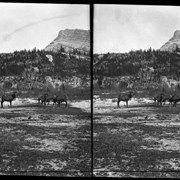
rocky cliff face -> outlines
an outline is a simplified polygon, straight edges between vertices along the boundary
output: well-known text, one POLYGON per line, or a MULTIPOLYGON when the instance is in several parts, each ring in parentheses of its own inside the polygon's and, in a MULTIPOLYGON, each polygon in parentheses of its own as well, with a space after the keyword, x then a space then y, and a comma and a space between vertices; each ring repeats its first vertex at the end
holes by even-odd
POLYGON ((173 37, 166 43, 160 48, 160 51, 167 51, 172 52, 176 50, 176 48, 180 48, 180 30, 176 30, 174 33, 173 37))
POLYGON ((46 46, 44 50, 48 51, 52 51, 57 52, 61 47, 62 46, 65 50, 66 51, 72 51, 73 49, 74 48, 80 50, 78 51, 82 51, 86 52, 90 51, 90 32, 89 30, 71 29, 64 29, 66 30, 61 30, 56 38, 47 46, 46 46))

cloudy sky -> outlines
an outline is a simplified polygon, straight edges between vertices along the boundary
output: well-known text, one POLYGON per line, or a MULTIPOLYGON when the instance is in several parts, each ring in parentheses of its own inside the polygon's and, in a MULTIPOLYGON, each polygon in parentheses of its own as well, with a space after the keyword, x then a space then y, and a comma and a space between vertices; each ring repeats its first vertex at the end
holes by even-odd
POLYGON ((12 52, 16 50, 28 49, 32 49, 36 47, 38 49, 42 49, 46 47, 49 43, 57 37, 59 31, 65 29, 82 29, 86 30, 90 29, 89 12, 89 5, 71 4, 44 4, 38 3, 40 4, 34 3, 0 3, 0 53, 5 52, 12 52))
POLYGON ((147 49, 149 48, 158 49, 170 39, 173 35, 175 30, 180 30, 180 7, 176 6, 164 6, 132 5, 98 5, 98 4, 94 6, 95 11, 94 16, 94 53, 120 52, 129 52, 130 50, 147 49))

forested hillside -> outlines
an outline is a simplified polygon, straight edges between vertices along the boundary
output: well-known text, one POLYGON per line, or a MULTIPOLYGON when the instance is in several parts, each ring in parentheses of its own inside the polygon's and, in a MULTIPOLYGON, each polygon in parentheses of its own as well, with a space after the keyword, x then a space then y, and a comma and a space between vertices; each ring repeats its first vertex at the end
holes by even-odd
POLYGON ((93 66, 94 72, 94 80, 101 86, 103 83, 108 86, 115 82, 113 81, 120 82, 124 81, 126 84, 132 83, 132 87, 136 82, 140 86, 146 86, 158 84, 160 80, 160 77, 165 76, 170 79, 179 80, 180 78, 180 54, 177 52, 171 52, 155 50, 150 49, 142 51, 144 50, 131 51, 128 53, 118 53, 96 54, 94 56, 93 66))
POLYGON ((27 84, 30 84, 30 87, 34 86, 38 87, 44 83, 46 77, 49 76, 53 79, 59 80, 63 82, 69 82, 76 81, 77 77, 81 83, 86 85, 90 78, 90 57, 79 52, 75 50, 67 53, 63 51, 63 47, 57 52, 48 51, 42 50, 36 50, 38 49, 28 50, 16 51, 12 53, 0 53, 0 78, 1 86, 7 86, 10 88, 14 84, 20 85, 21 82, 22 86, 27 87, 27 84), (10 85, 5 85, 5 83, 8 84, 10 85))

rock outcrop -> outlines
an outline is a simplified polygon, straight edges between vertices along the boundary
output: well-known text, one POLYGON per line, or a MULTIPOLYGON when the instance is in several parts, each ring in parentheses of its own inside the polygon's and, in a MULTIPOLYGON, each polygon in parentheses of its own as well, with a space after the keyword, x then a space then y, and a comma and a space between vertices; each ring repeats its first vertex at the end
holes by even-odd
POLYGON ((174 36, 166 43, 160 48, 160 51, 166 51, 173 52, 177 50, 178 48, 180 51, 180 30, 177 30, 174 32, 174 36))
POLYGON ((73 51, 73 49, 77 49, 80 51, 85 52, 89 52, 90 50, 90 32, 89 30, 73 29, 64 29, 66 30, 61 30, 56 38, 47 46, 46 46, 44 50, 49 51, 58 52, 56 51, 60 50, 62 46, 63 47, 65 51, 73 51))

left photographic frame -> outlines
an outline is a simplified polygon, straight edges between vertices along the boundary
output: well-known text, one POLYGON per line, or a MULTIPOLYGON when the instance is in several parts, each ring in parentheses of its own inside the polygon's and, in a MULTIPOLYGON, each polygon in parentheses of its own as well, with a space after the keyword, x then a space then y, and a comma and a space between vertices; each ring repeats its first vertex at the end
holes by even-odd
POLYGON ((90 73, 91 69, 90 46, 90 5, 86 4, 24 3, 0 3, 0 9, 1 13, 0 22, 0 94, 1 101, 0 116, 0 150, 1 156, 0 175, 7 175, 53 176, 75 177, 78 176, 86 177, 90 177, 92 172, 91 165, 91 94, 91 77, 90 73))

